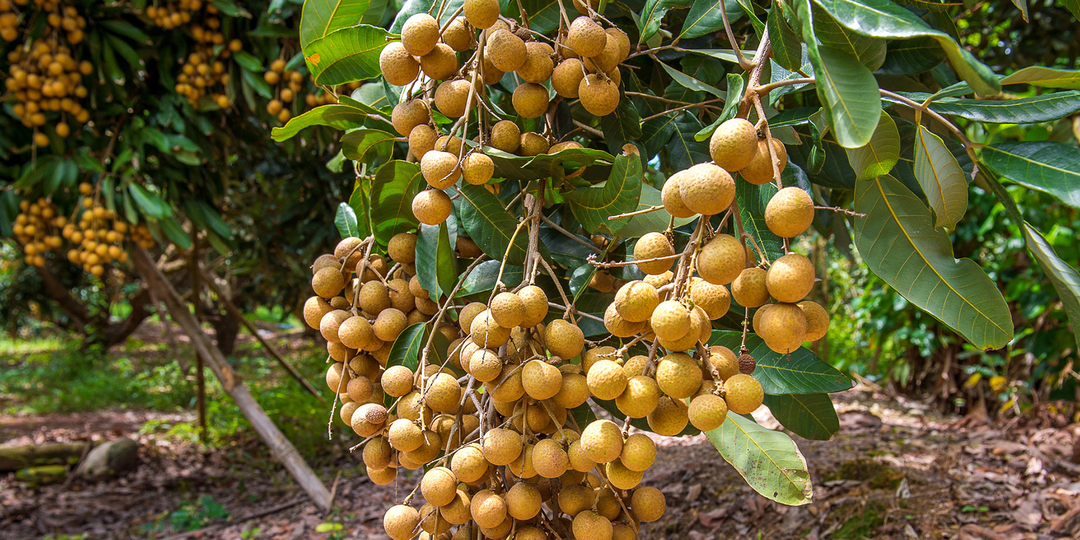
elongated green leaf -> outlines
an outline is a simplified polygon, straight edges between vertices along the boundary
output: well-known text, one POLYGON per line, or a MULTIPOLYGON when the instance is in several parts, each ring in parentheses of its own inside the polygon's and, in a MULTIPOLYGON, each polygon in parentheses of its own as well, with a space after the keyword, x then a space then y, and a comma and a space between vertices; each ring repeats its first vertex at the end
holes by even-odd
POLYGON ((695 140, 695 135, 703 129, 701 122, 691 113, 685 110, 676 112, 673 133, 667 145, 669 162, 674 170, 684 170, 696 164, 711 161, 708 144, 695 140))
POLYGON ((642 127, 642 137, 640 141, 645 148, 647 155, 658 155, 671 139, 675 129, 675 121, 679 111, 675 111, 643 122, 642 127))
POLYGON ((392 145, 395 138, 393 134, 381 130, 369 129, 357 129, 347 133, 341 137, 340 143, 344 156, 349 159, 356 161, 366 161, 366 157, 369 151, 377 151, 379 146, 388 146, 392 145))
POLYGON ((929 37, 937 41, 944 51, 955 71, 981 96, 996 95, 1000 90, 1000 83, 990 68, 980 62, 969 52, 958 44, 949 34, 932 28, 925 22, 910 11, 889 0, 813 0, 823 8, 840 24, 859 34, 888 39, 908 39, 922 37, 929 37))
POLYGON ((279 142, 286 140, 294 136, 305 128, 318 125, 329 126, 343 131, 363 126, 368 117, 367 113, 351 106, 338 104, 330 104, 317 107, 290 119, 285 126, 272 128, 272 140, 279 142))
POLYGON ((813 8, 813 14, 814 32, 821 45, 844 52, 854 57, 871 71, 875 71, 883 65, 885 59, 887 47, 886 40, 870 36, 858 34, 843 27, 826 12, 819 8, 813 8))
POLYGON ((955 158, 939 137, 920 124, 915 145, 915 158, 914 173, 935 214, 935 227, 944 227, 952 231, 966 211, 968 200, 968 187, 964 172, 955 158))
POLYGON ((723 98, 726 95, 718 89, 680 71, 662 62, 659 62, 663 69, 679 84, 691 90, 707 92, 717 97, 723 98))
POLYGON ((688 7, 692 4, 691 0, 647 0, 641 13, 641 30, 638 44, 645 42, 654 35, 659 30, 663 18, 671 8, 688 7))
POLYGON ((780 423, 784 427, 802 437, 813 440, 827 440, 839 430, 839 420, 832 402, 828 394, 821 393, 813 394, 779 395, 765 395, 764 403, 780 423))
MULTIPOLYGON (((503 263, 498 260, 489 260, 481 263, 466 277, 457 295, 459 297, 490 291, 495 287, 500 267, 503 263)), ((524 270, 522 266, 507 264, 503 270, 502 283, 511 289, 520 284, 524 277, 524 270)))
POLYGON ((736 201, 739 206, 739 211, 744 231, 755 239, 758 247, 762 249, 770 260, 774 260, 783 255, 783 240, 767 228, 764 218, 764 210, 769 200, 777 191, 775 184, 754 185, 747 182, 736 182, 736 201))
POLYGON ((743 15, 742 9, 735 0, 692 0, 689 12, 686 16, 681 32, 677 35, 679 39, 688 39, 712 33, 723 29, 723 19, 720 9, 726 9, 730 21, 734 21, 743 15))
POLYGON ((334 222, 342 238, 355 237, 359 237, 359 232, 357 218, 355 211, 345 202, 341 202, 337 209, 334 222))
POLYGON ((128 184, 131 196, 146 216, 158 219, 163 218, 171 214, 171 210, 167 204, 157 195, 148 191, 139 184, 133 182, 128 184))
POLYGON ((785 11, 786 4, 777 1, 769 11, 767 22, 773 50, 773 58, 780 66, 792 71, 796 70, 802 65, 802 43, 797 33, 788 20, 789 15, 785 11))
MULTIPOLYGON (((624 218, 609 221, 608 227, 616 231, 616 236, 623 238, 637 238, 649 232, 660 232, 666 230, 673 217, 662 207, 661 191, 648 184, 642 184, 637 207, 630 211, 637 211, 644 210, 661 205, 659 210, 624 218)), ((674 219, 675 227, 679 227, 693 221, 696 217, 674 219)))
POLYGON ((911 75, 925 72, 940 64, 946 57, 944 52, 934 39, 927 37, 902 40, 893 40, 888 43, 885 61, 879 69, 878 73, 889 75, 911 75))
POLYGON ((447 222, 456 223, 453 219, 449 219, 438 226, 420 224, 416 250, 417 258, 416 265, 417 275, 422 287, 429 292, 433 301, 437 301, 452 290, 457 280, 457 273, 453 242, 456 242, 456 224, 454 226, 454 239, 450 238, 447 222))
POLYGON ((980 152, 982 162, 997 173, 1013 182, 1053 195, 1067 204, 1080 209, 1080 148, 1055 142, 1024 142, 1022 143, 1005 143, 983 147, 980 152))
POLYGON ((849 162, 858 179, 868 179, 889 173, 896 164, 900 156, 900 137, 895 121, 886 113, 882 111, 878 125, 869 142, 863 147, 852 149, 846 149, 849 162))
POLYGON ((494 195, 481 186, 462 184, 457 192, 462 195, 454 201, 463 227, 471 239, 491 258, 500 261, 504 259, 510 264, 519 265, 523 264, 527 247, 527 228, 523 226, 519 229, 519 223, 494 195))
POLYGON ((348 204, 353 210, 357 217, 357 224, 359 232, 358 237, 365 238, 372 234, 372 218, 370 209, 371 205, 371 180, 364 177, 360 177, 355 180, 354 187, 349 199, 348 204))
POLYGON ((1080 19, 1080 0, 1059 0, 1059 3, 1071 12, 1076 18, 1080 19))
MULTIPOLYGON (((773 352, 757 335, 749 334, 746 340, 746 345, 758 366, 752 374, 761 384, 766 395, 774 395, 828 393, 849 390, 853 385, 852 380, 805 348, 800 348, 789 355, 773 352)), ((742 332, 714 330, 709 341, 709 345, 723 345, 734 351, 738 351, 742 341, 742 332)))
POLYGON ((712 134, 721 123, 734 117, 744 92, 747 74, 740 75, 733 73, 728 73, 726 77, 727 79, 727 95, 724 108, 718 118, 710 125, 700 130, 695 134, 694 139, 700 142, 710 138, 712 134))
POLYGON ((643 172, 641 159, 636 148, 628 145, 622 154, 617 156, 608 179, 600 186, 578 188, 568 194, 573 214, 587 231, 597 231, 606 230, 617 231, 617 225, 608 220, 609 216, 630 212, 636 208, 640 197, 643 172))
POLYGON ((300 44, 306 55, 310 54, 307 49, 312 42, 324 37, 337 30, 358 24, 366 11, 370 0, 306 0, 303 4, 300 26, 299 30, 300 44))
POLYGON ((529 28, 542 34, 547 34, 557 29, 559 25, 559 4, 557 0, 523 0, 522 6, 524 7, 528 16, 529 28))
POLYGON ((176 244, 180 248, 186 250, 191 248, 191 240, 189 235, 172 215, 167 215, 156 222, 169 240, 176 244))
POLYGON ((574 171, 583 167, 595 164, 611 164, 615 158, 607 152, 599 149, 566 149, 554 154, 543 154, 535 156, 516 156, 491 147, 484 147, 483 152, 490 157, 495 165, 494 178, 503 178, 515 180, 530 181, 553 176, 557 167, 570 171, 574 171))
POLYGON ((921 201, 897 180, 888 175, 856 184, 855 211, 866 215, 855 219, 855 243, 868 267, 909 301, 941 321, 980 349, 996 349, 1004 346, 1012 339, 1013 329, 1011 313, 996 285, 977 264, 969 259, 955 259, 948 235, 934 228, 931 214, 921 201))
POLYGON ((387 163, 380 167, 371 188, 370 203, 373 232, 379 244, 385 246, 393 236, 401 232, 406 232, 416 227, 418 223, 411 209, 412 200, 426 184, 417 164, 396 160, 387 163))
POLYGON ((859 63, 852 55, 826 47, 809 47, 810 57, 817 75, 817 91, 830 120, 830 125, 839 144, 846 148, 856 148, 864 146, 871 140, 881 116, 881 105, 877 83, 870 71, 859 63))
POLYGON ((365 24, 339 29, 311 42, 304 50, 307 66, 316 84, 329 86, 370 79, 380 75, 379 56, 382 49, 387 43, 386 38, 390 35, 385 29, 365 24))
MULTIPOLYGON (((1051 121, 1066 117, 1080 110, 1080 91, 1068 90, 1029 97, 1004 100, 985 100, 946 98, 931 102, 930 108, 940 114, 959 117, 989 123, 1030 123, 1051 121)), ((924 101, 931 94, 919 93, 903 94, 916 101, 924 101)))
POLYGON ((420 349, 422 348, 426 331, 426 323, 422 322, 418 322, 411 325, 401 332, 391 347, 386 366, 387 367, 398 365, 404 366, 415 372, 418 366, 420 349))
POLYGON ((1039 66, 1031 66, 1019 70, 1001 79, 1001 84, 1028 84, 1039 87, 1069 89, 1080 89, 1080 70, 1074 70, 1058 69, 1039 66))
MULTIPOLYGON (((567 268, 575 268, 587 263, 587 257, 594 252, 586 247, 550 226, 542 225, 539 232, 540 242, 547 246, 555 262, 567 268)), ((589 238, 578 235, 573 236, 580 241, 593 245, 589 238)))
POLYGON ((753 489, 766 498, 785 504, 795 506, 809 503, 813 493, 812 483, 805 459, 791 438, 783 433, 765 429, 752 420, 736 414, 729 414, 721 427, 705 433, 726 461, 732 465, 753 489))

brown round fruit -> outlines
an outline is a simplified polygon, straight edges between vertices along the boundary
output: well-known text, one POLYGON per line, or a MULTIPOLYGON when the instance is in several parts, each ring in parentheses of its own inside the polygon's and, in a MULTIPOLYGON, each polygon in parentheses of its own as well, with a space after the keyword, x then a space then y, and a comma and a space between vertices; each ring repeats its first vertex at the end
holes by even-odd
POLYGON ((785 187, 771 197, 766 207, 764 215, 767 227, 778 236, 786 238, 791 238, 803 233, 809 228, 813 221, 815 212, 812 198, 806 191, 798 187, 785 187))
POLYGON ((757 151, 758 139, 757 131, 753 124, 744 118, 733 118, 722 123, 714 132, 710 140, 710 154, 715 163, 726 170, 733 172, 742 169, 748 165, 757 151))

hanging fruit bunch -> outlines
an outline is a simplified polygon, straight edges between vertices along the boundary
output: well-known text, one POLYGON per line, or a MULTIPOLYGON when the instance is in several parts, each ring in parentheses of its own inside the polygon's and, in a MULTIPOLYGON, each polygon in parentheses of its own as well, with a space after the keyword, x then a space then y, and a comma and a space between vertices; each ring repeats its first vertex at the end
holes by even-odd
POLYGON ((308 108, 337 102, 337 95, 347 95, 352 91, 360 87, 360 82, 348 83, 335 88, 331 91, 324 90, 306 83, 305 73, 298 69, 287 69, 288 64, 284 58, 278 58, 271 62, 269 69, 263 75, 264 80, 274 88, 275 97, 268 102, 266 108, 267 112, 278 119, 280 123, 285 124, 292 117, 294 112, 302 111, 300 95, 303 95, 303 102, 308 108))
POLYGON ((145 15, 156 25, 167 30, 183 27, 189 31, 196 43, 194 50, 187 56, 176 79, 175 91, 187 98, 192 105, 197 105, 204 96, 209 96, 217 106, 224 109, 231 103, 226 91, 230 78, 225 62, 231 55, 244 49, 240 39, 233 39, 226 44, 225 37, 222 31, 219 11, 214 5, 197 0, 182 0, 176 4, 170 3, 163 6, 146 6, 145 15))

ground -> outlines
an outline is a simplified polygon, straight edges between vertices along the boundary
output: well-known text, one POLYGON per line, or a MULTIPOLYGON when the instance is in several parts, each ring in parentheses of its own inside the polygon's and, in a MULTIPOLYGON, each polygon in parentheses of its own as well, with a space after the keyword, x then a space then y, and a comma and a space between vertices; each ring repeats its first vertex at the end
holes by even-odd
MULTIPOLYGON (((814 503, 800 507, 784 507, 754 494, 703 437, 658 439, 663 449, 643 482, 660 488, 667 496, 668 510, 660 522, 646 525, 639 537, 699 540, 709 538, 892 538, 1023 539, 1076 538, 1080 531, 1080 467, 1068 461, 1080 429, 1075 425, 1060 429, 1043 422, 966 426, 957 418, 935 417, 912 404, 886 400, 862 388, 836 397, 843 428, 830 442, 795 439, 810 465, 814 481, 814 503)), ((83 414, 0 418, 0 440, 7 444, 129 436, 142 443, 140 467, 119 479, 93 484, 80 481, 34 489, 16 481, 11 474, 0 478, 0 506, 4 513, 0 539, 30 539, 82 534, 84 539, 99 538, 317 538, 381 539, 381 517, 384 509, 412 489, 412 479, 378 487, 367 481, 358 459, 343 454, 319 468, 325 483, 335 485, 337 509, 329 514, 318 511, 252 438, 241 437, 232 445, 210 449, 162 434, 161 426, 192 420, 181 415, 131 412, 99 412, 83 414), (184 532, 203 524, 205 529, 184 532)))

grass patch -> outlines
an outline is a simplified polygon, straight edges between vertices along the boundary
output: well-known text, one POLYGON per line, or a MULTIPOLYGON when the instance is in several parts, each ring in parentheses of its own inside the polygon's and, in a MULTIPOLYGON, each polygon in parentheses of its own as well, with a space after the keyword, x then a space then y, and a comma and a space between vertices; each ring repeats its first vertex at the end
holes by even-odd
POLYGON ((879 503, 870 500, 865 506, 857 507, 850 507, 837 515, 854 514, 852 518, 848 520, 832 534, 831 538, 852 540, 876 537, 875 530, 884 524, 885 507, 879 503))
POLYGON ((866 458, 860 458, 843 463, 835 473, 828 476, 825 480, 854 480, 868 483, 872 489, 896 489, 904 476, 903 472, 893 469, 875 460, 866 458))

